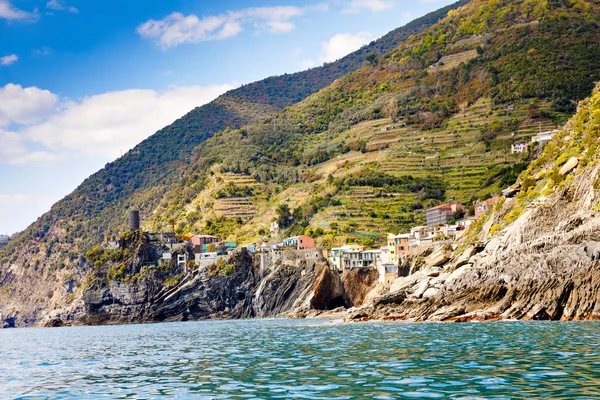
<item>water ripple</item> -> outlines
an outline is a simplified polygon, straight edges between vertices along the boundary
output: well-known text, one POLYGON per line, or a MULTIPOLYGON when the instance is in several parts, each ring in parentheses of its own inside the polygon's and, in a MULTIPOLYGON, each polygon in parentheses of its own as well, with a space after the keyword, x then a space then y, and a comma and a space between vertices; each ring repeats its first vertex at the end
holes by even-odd
POLYGON ((423 324, 389 323, 343 324, 320 320, 243 320, 118 326, 12 330, 0 330, 0 346, 3 356, 0 366, 0 399, 125 398, 154 399, 166 397, 180 399, 396 399, 400 398, 491 399, 533 398, 576 399, 600 399, 600 322, 557 323, 535 322, 509 322, 482 324, 423 324))

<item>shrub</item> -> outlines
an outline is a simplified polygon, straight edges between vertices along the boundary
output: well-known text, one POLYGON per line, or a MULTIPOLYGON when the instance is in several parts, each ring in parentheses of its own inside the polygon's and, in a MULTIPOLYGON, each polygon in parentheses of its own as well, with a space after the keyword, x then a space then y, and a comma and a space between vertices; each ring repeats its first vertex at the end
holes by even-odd
POLYGON ((502 231, 504 228, 504 226, 500 224, 494 224, 490 229, 489 233, 492 235, 496 234, 498 232, 502 231))

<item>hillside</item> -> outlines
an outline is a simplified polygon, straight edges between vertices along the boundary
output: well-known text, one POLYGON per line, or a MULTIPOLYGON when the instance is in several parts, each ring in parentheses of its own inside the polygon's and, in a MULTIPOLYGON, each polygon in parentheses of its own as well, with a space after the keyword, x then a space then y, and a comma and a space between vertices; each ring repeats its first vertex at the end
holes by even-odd
POLYGON ((388 52, 404 40, 422 31, 444 17, 450 9, 467 1, 461 0, 455 4, 425 16, 395 30, 355 52, 333 63, 294 74, 272 77, 230 91, 209 104, 197 108, 145 140, 125 155, 85 180, 77 189, 55 205, 0 252, 0 312, 6 315, 21 311, 19 321, 23 322, 45 308, 64 303, 82 283, 90 269, 83 254, 107 235, 125 228, 127 210, 133 208, 140 209, 147 218, 165 195, 177 190, 193 158, 193 148, 216 133, 228 127, 234 128, 253 123, 270 116, 320 90, 339 78, 361 67, 368 54, 380 55, 388 52))
POLYGON ((238 242, 278 239, 269 234, 269 222, 277 218, 286 226, 285 236, 305 232, 316 237, 322 246, 340 245, 349 240, 371 245, 381 243, 388 231, 397 232, 422 222, 422 209, 450 197, 465 203, 494 194, 512 183, 539 151, 532 145, 526 153, 511 154, 512 143, 528 143, 537 132, 557 129, 575 110, 575 103, 589 95, 600 75, 599 5, 591 1, 514 1, 507 5, 498 1, 473 0, 419 35, 415 35, 385 55, 371 58, 368 65, 336 81, 330 86, 261 123, 223 131, 196 148, 194 160, 185 173, 178 189, 165 194, 146 227, 151 230, 164 230, 175 220, 178 233, 205 231, 238 242))
MULTIPOLYGON (((376 56, 365 50, 360 67, 296 104, 286 106, 278 101, 258 106, 239 97, 234 103, 227 94, 204 109, 206 121, 192 120, 188 115, 130 152, 127 157, 141 157, 138 165, 145 172, 137 174, 118 161, 90 179, 11 244, 4 254, 10 255, 2 270, 2 310, 22 312, 16 320, 25 325, 44 308, 63 308, 66 296, 72 302, 86 288, 85 277, 93 277, 92 268, 82 254, 105 235, 122 229, 126 208, 141 208, 147 231, 165 231, 174 225, 178 234, 205 232, 238 243, 279 240, 280 236, 307 233, 317 238, 318 244, 326 247, 356 240, 368 246, 380 244, 387 232, 399 232, 422 222, 422 209, 450 198, 466 203, 496 193, 513 182, 540 153, 534 145, 525 153, 510 154, 512 143, 528 143, 535 133, 562 126, 575 111, 577 102, 589 96, 600 75, 600 5, 593 1, 518 0, 507 3, 494 0, 472 0, 425 30, 376 56), (210 107, 236 107, 235 119, 193 148, 201 127, 210 125, 210 107), (276 218, 284 229, 278 234, 269 233, 269 223, 276 218), (124 185, 112 179, 121 175, 130 177, 124 185), (180 148, 170 142, 187 143, 180 148)), ((498 223, 494 233, 505 227, 498 223)))
POLYGON ((600 85, 591 97, 581 102, 575 115, 546 147, 541 156, 520 175, 516 187, 521 188, 518 196, 503 200, 477 224, 471 227, 448 263, 434 274, 427 269, 393 283, 389 294, 375 301, 375 306, 365 314, 371 317, 391 319, 442 320, 458 321, 512 319, 541 320, 600 320, 599 275, 600 265, 600 154, 597 148, 600 135, 600 85))

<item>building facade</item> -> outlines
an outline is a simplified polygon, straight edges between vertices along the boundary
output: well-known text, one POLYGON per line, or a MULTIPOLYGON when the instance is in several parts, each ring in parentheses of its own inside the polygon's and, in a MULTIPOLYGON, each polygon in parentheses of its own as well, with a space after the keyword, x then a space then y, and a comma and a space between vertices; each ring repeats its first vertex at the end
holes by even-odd
POLYGON ((207 251, 207 246, 212 244, 216 245, 219 243, 219 239, 217 237, 210 235, 193 235, 189 240, 190 245, 192 246, 195 253, 202 253, 207 251))
POLYGON ((461 210, 465 209, 463 205, 459 203, 447 203, 440 205, 424 211, 425 215, 426 225, 429 227, 442 225, 446 224, 454 218, 454 214, 461 210))
POLYGON ((521 153, 525 152, 527 148, 527 144, 525 143, 515 143, 511 145, 511 154, 520 153, 521 153))
POLYGON ((500 198, 496 196, 486 200, 476 203, 474 206, 475 217, 478 219, 481 215, 485 214, 500 198))
POLYGON ((348 251, 343 253, 343 269, 368 268, 376 268, 378 263, 378 258, 381 250, 366 250, 364 251, 348 251))
POLYGON ((349 252, 359 252, 365 249, 361 246, 357 245, 345 245, 345 246, 334 248, 333 247, 329 253, 328 259, 331 268, 337 270, 343 270, 343 265, 344 267, 343 261, 344 253, 349 252))
POLYGON ((297 250, 301 250, 315 248, 314 239, 305 235, 301 235, 303 236, 298 236, 292 237, 285 239, 282 243, 282 247, 291 247, 297 250))

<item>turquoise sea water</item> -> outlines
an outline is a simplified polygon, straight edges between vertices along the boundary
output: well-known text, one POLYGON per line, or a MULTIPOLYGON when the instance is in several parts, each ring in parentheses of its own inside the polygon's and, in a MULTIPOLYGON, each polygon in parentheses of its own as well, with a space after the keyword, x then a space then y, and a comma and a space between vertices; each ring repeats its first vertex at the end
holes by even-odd
POLYGON ((384 399, 400 398, 499 399, 517 398, 600 399, 600 323, 512 322, 469 324, 437 324, 381 323, 343 324, 325 320, 240 320, 90 327, 0 330, 0 398, 145 398, 250 399, 261 398, 342 399, 361 398, 384 399))

